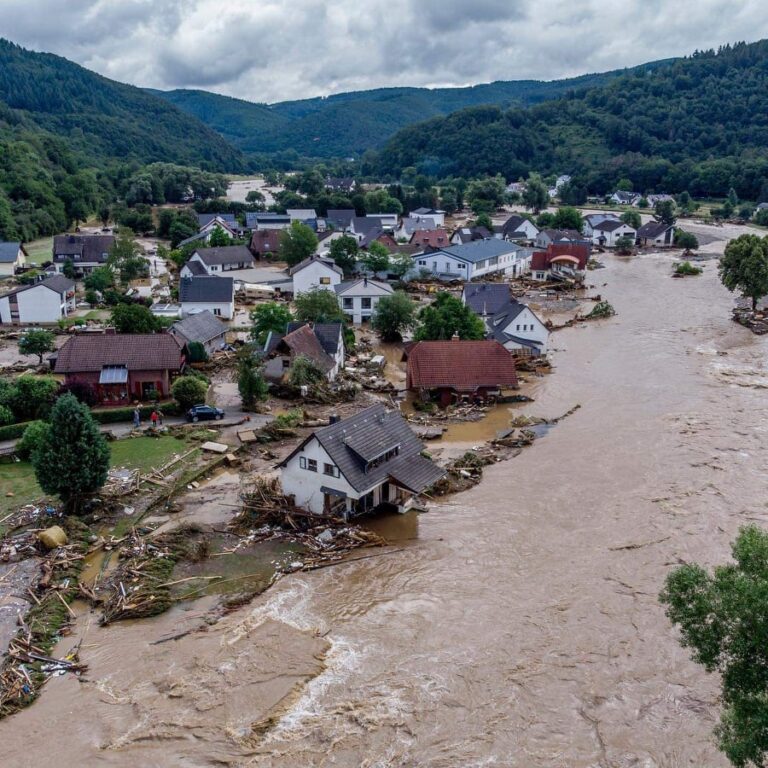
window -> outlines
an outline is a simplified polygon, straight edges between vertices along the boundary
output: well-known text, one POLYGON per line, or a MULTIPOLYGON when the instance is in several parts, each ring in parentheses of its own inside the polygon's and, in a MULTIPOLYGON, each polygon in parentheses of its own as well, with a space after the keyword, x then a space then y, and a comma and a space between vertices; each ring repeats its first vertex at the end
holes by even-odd
POLYGON ((214 308, 213 310, 213 314, 216 316, 221 316, 222 313, 220 308, 214 308))
POLYGON ((518 331, 522 330, 521 329, 521 328, 520 324, 517 324, 516 329, 518 331))
POLYGON ((494 266, 498 264, 498 257, 493 257, 489 259, 489 266, 494 266))
POLYGON ((340 472, 338 468, 334 464, 328 463, 324 463, 324 474, 328 476, 336 477, 340 477, 340 472))
POLYGON ((352 309, 353 307, 353 299, 350 297, 344 297, 343 300, 343 308, 346 309, 352 309))
POLYGON ((320 285, 330 285, 331 279, 330 281, 330 277, 321 277, 320 280, 320 285))
POLYGON ((309 459, 305 457, 300 457, 300 467, 309 471, 317 472, 317 460, 313 459, 309 459))
POLYGON ((361 305, 362 309, 371 309, 371 301, 372 301, 370 297, 365 297, 361 299, 361 305))
POLYGON ((419 266, 426 266, 426 262, 425 260, 422 260, 418 261, 419 266))

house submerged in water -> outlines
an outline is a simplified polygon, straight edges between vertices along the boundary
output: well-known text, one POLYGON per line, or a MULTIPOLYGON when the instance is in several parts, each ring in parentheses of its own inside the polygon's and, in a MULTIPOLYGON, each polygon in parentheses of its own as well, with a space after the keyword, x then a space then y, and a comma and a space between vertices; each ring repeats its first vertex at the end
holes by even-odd
POLYGON ((420 493, 443 477, 446 472, 422 455, 424 446, 398 411, 389 411, 381 404, 376 404, 346 419, 333 421, 326 427, 319 429, 306 439, 279 465, 284 493, 293 495, 297 505, 317 514, 336 514, 347 517, 372 511, 377 507, 388 508, 401 512, 407 511, 420 493))

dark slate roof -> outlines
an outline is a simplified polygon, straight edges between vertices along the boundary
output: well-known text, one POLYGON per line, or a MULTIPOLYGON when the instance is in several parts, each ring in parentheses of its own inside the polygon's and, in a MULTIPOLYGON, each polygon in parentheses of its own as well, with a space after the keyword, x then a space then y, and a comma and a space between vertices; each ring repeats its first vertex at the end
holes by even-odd
POLYGON ((336 229, 347 229, 356 215, 355 209, 328 209, 326 217, 326 222, 331 225, 336 229))
POLYGON ((352 220, 352 224, 356 233, 361 234, 366 234, 373 230, 381 230, 381 223, 380 219, 372 217, 363 217, 355 216, 352 220))
POLYGON ((473 392, 480 388, 495 387, 515 387, 517 383, 515 363, 509 352, 495 340, 450 340, 446 341, 420 341, 408 352, 407 373, 408 386, 412 389, 433 389, 448 388, 460 392, 473 392))
POLYGON ((43 286, 52 290, 59 294, 63 294, 75 288, 75 283, 61 275, 56 274, 42 281, 29 285, 21 286, 15 289, 2 294, 2 296, 12 296, 38 287, 43 286))
POLYGON ((233 300, 234 292, 234 280, 230 277, 207 276, 183 277, 179 285, 179 299, 181 303, 228 303, 233 300))
POLYGON ((20 242, 0 242, 0 263, 12 263, 16 261, 21 244, 20 242))
POLYGON ((505 236, 519 231, 521 226, 523 226, 528 220, 524 217, 520 215, 512 215, 507 220, 502 227, 502 231, 505 236))
POLYGON ((204 264, 196 260, 191 260, 193 261, 188 261, 185 265, 192 274, 194 276, 200 276, 208 274, 204 264))
POLYGON ((205 311, 191 315, 173 324, 170 330, 188 342, 195 342, 206 343, 226 333, 228 327, 209 311, 205 311))
POLYGON ((108 256, 115 242, 115 237, 111 235, 95 235, 66 234, 55 236, 53 246, 54 259, 58 261, 65 261, 68 257, 74 260, 74 256, 79 256, 78 262, 95 262, 102 263, 106 262, 108 256))
POLYGON ((469 283, 464 285, 463 294, 463 302, 479 315, 493 315, 501 308, 509 303, 510 299, 509 285, 505 283, 469 283))
POLYGON ((584 221, 590 224, 593 228, 601 222, 608 221, 608 220, 619 221, 619 217, 617 214, 609 213, 593 213, 584 217, 584 221))
POLYGON ((316 439, 338 467, 349 484, 358 492, 362 492, 383 482, 390 477, 418 493, 441 478, 445 471, 429 462, 433 472, 421 461, 417 461, 424 446, 398 412, 386 410, 383 404, 376 404, 350 417, 318 430, 304 442, 278 466, 283 466, 311 440, 316 439), (367 470, 365 457, 375 457, 398 447, 398 455, 367 470))
POLYGON ((369 230, 364 234, 360 242, 360 248, 365 248, 375 241, 379 239, 384 233, 384 229, 380 226, 377 225, 376 227, 369 230))
POLYGON ((669 229, 674 226, 662 222, 650 221, 642 226, 637 230, 638 237, 645 238, 654 239, 664 234, 669 229))
POLYGON ((256 212, 252 220, 255 226, 259 223, 281 223, 290 224, 290 217, 284 214, 270 213, 256 212))
POLYGON ((316 255, 313 255, 301 261, 289 270, 288 274, 292 276, 305 268, 315 262, 321 263, 333 271, 340 275, 343 275, 343 270, 334 263, 333 259, 316 255))
POLYGON ((491 238, 492 239, 480 240, 465 244, 449 246, 440 249, 439 253, 444 253, 461 260, 471 263, 476 263, 490 258, 518 251, 518 247, 502 240, 491 238))
POLYGON ((306 325, 310 325, 325 352, 332 357, 336 355, 340 344, 343 344, 343 326, 340 322, 330 323, 315 323, 313 326, 305 322, 294 321, 287 324, 286 334, 289 334, 306 325))
POLYGON ((204 232, 200 232, 192 236, 181 241, 177 246, 180 247, 200 241, 204 241, 207 237, 208 233, 204 232))
POLYGON ((206 248, 199 248, 195 251, 207 265, 223 265, 244 262, 248 264, 253 262, 253 256, 249 249, 243 245, 234 245, 232 246, 206 248))
POLYGON ((106 366, 125 366, 130 370, 180 370, 182 357, 180 346, 171 334, 83 334, 74 336, 67 341, 58 352, 55 367, 55 373, 73 373, 99 371, 106 366))
POLYGON ((605 220, 597 224, 593 225, 593 229, 600 231, 611 232, 624 226, 630 226, 621 221, 611 220, 605 220))
POLYGON ((197 218, 199 227, 204 227, 215 219, 220 219, 229 226, 235 228, 239 226, 234 213, 198 213, 197 218))

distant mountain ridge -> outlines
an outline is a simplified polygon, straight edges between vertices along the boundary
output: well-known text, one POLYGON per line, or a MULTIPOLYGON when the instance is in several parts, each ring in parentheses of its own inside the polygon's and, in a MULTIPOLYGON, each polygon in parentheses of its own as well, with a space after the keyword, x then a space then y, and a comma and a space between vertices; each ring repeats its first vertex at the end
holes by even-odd
POLYGON ((629 71, 654 69, 668 65, 673 59, 648 63, 639 67, 552 81, 502 81, 466 87, 429 89, 411 87, 378 89, 335 94, 330 96, 266 104, 261 104, 198 90, 150 91, 208 125, 241 150, 248 153, 269 154, 293 150, 301 156, 340 157, 362 154, 368 150, 380 147, 398 130, 431 117, 448 114, 467 107, 491 104, 503 107, 526 106, 605 84, 629 71))

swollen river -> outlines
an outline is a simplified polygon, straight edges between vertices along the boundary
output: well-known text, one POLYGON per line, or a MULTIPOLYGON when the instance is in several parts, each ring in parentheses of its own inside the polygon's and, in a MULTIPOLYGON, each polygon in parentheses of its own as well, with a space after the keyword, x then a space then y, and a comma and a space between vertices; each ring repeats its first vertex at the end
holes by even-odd
POLYGON ((720 286, 713 261, 699 278, 670 279, 672 257, 660 255, 623 260, 605 256, 607 267, 589 277, 618 310, 616 318, 558 332, 553 338, 555 372, 542 380, 526 413, 550 418, 583 406, 517 458, 489 467, 482 484, 419 517, 388 521, 386 532, 400 551, 285 579, 251 605, 201 633, 153 645, 201 616, 204 603, 148 621, 100 629, 82 620, 75 634, 90 669, 81 683, 68 676, 51 680, 36 705, 0 723, 3 766, 205 766, 222 765, 464 768, 470 766, 666 768, 727 765, 710 735, 718 716, 718 680, 690 661, 656 599, 666 574, 676 564, 693 560, 709 565, 724 561, 740 524, 768 522, 765 487, 768 446, 765 408, 768 338, 758 338, 729 320, 733 297, 720 286))

